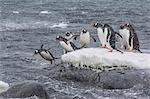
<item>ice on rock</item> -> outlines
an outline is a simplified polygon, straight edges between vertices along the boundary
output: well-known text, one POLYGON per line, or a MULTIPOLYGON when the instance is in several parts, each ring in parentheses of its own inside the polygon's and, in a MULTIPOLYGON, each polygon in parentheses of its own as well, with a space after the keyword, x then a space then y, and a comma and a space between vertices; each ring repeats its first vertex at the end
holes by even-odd
POLYGON ((82 49, 67 53, 67 54, 62 55, 62 57, 61 57, 63 62, 70 63, 76 66, 80 64, 80 66, 87 65, 85 66, 90 66, 95 68, 111 66, 125 66, 137 68, 142 69, 149 69, 150 67, 150 54, 144 53, 138 53, 128 52, 124 52, 123 54, 119 52, 114 50, 113 52, 108 52, 108 49, 100 48, 86 48, 82 49))

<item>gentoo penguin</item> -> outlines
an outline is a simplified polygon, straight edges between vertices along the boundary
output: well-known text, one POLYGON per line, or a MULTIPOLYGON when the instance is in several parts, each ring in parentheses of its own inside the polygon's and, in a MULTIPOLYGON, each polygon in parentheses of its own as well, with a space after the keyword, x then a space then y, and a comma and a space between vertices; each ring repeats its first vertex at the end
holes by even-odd
POLYGON ((36 49, 33 56, 38 54, 44 59, 51 62, 52 65, 53 61, 54 61, 55 64, 55 59, 59 59, 53 56, 53 54, 48 50, 50 49, 45 49, 43 48, 43 44, 42 44, 40 49, 36 49))
POLYGON ((74 36, 72 32, 66 32, 65 37, 68 41, 73 42, 73 41, 74 37, 73 39, 74 36))
POLYGON ((102 24, 100 23, 95 23, 94 22, 93 27, 97 28, 97 34, 101 44, 101 45, 99 46, 104 48, 106 45, 106 36, 104 34, 104 28, 102 24))
POLYGON ((123 39, 121 41, 120 39, 122 46, 121 44, 121 48, 122 48, 129 51, 137 51, 141 52, 139 48, 140 48, 139 41, 136 33, 134 29, 131 24, 125 24, 120 26, 119 34, 122 35, 123 39))
MULTIPOLYGON (((80 41, 81 47, 85 47, 84 48, 88 47, 88 46, 90 42, 90 34, 87 30, 83 29, 80 34, 80 41)), ((96 39, 92 36, 91 36, 94 41, 95 43, 96 41, 96 39)))
POLYGON ((111 53, 113 49, 114 49, 122 53, 123 53, 123 52, 116 48, 116 37, 115 36, 116 34, 122 38, 122 37, 119 33, 115 32, 111 26, 107 24, 104 24, 104 34, 106 38, 106 44, 105 42, 106 46, 105 44, 106 48, 110 49, 111 53))
POLYGON ((59 41, 61 46, 62 46, 65 51, 65 53, 73 51, 78 49, 80 49, 76 47, 74 43, 69 41, 65 38, 61 36, 57 36, 56 39, 57 40, 59 41))

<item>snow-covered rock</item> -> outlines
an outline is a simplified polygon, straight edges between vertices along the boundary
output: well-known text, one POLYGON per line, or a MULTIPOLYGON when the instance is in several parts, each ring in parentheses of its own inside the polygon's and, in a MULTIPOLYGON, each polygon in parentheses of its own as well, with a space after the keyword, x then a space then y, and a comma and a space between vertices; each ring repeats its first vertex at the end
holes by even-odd
POLYGON ((0 81, 0 93, 1 93, 9 89, 9 87, 8 83, 6 83, 2 81, 0 81))
POLYGON ((137 68, 142 69, 150 69, 150 54, 144 53, 138 53, 128 52, 124 52, 123 54, 119 52, 114 50, 113 52, 108 52, 108 49, 100 48, 86 48, 82 49, 67 53, 67 54, 62 55, 62 57, 61 57, 63 62, 70 63, 74 65, 75 66, 81 66, 81 67, 85 65, 88 66, 96 68, 106 67, 111 66, 125 66, 137 68))

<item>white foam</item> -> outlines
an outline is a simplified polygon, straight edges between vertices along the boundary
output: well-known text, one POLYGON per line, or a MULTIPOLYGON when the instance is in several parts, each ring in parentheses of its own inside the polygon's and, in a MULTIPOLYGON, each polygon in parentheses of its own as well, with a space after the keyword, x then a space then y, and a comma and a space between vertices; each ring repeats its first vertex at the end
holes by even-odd
POLYGON ((12 11, 13 13, 18 14, 19 14, 19 11, 12 11))
POLYGON ((110 52, 108 52, 108 49, 100 48, 84 48, 84 49, 73 51, 75 52, 70 52, 66 54, 62 55, 62 61, 65 62, 69 63, 85 65, 90 66, 97 66, 95 67, 104 66, 115 66, 113 65, 119 66, 126 65, 124 66, 129 66, 142 69, 149 69, 150 67, 150 54, 142 53, 125 52, 122 55, 121 53, 116 51, 110 52))
POLYGON ((8 21, 10 20, 6 21, 2 23, 0 23, 0 31, 12 30, 23 29, 34 29, 39 28, 48 27, 53 23, 45 21, 41 21, 31 20, 33 21, 29 20, 25 22, 18 23, 13 21, 8 21))
POLYGON ((39 13, 44 14, 50 14, 51 12, 44 10, 46 11, 42 11, 39 13))
POLYGON ((8 83, 6 83, 2 81, 0 81, 0 93, 1 93, 8 90, 9 88, 9 87, 8 83))
POLYGON ((52 25, 52 26, 49 27, 51 28, 67 28, 68 24, 69 23, 62 22, 61 23, 57 23, 52 25))

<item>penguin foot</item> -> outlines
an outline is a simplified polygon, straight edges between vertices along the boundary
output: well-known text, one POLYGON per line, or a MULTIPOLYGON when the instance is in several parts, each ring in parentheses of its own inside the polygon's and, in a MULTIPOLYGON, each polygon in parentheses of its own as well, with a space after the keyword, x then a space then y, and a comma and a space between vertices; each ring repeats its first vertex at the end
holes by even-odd
POLYGON ((112 52, 114 50, 110 50, 107 52, 112 52))
POLYGON ((101 45, 98 47, 102 48, 106 48, 106 46, 101 46, 101 45))

